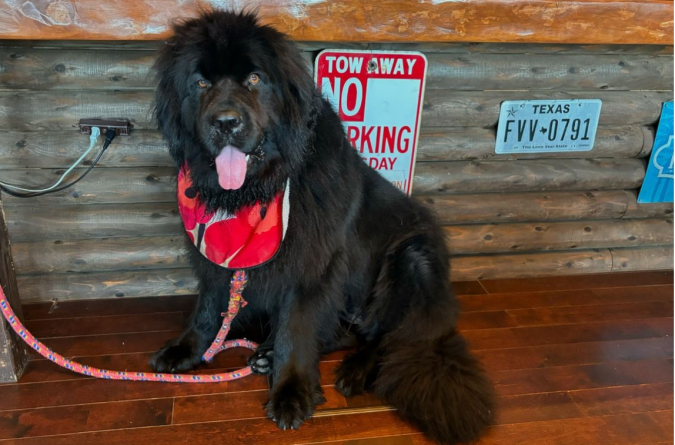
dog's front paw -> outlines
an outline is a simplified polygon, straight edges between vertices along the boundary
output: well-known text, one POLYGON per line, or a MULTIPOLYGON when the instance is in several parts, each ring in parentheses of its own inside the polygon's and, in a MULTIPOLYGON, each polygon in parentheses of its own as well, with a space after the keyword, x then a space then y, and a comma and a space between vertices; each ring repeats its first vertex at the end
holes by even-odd
POLYGON ((194 343, 185 338, 178 338, 170 341, 162 348, 156 352, 150 360, 150 364, 153 369, 158 372, 168 372, 172 373, 188 371, 196 367, 201 361, 201 352, 197 351, 194 343))
POLYGON ((308 382, 302 382, 298 379, 289 379, 284 382, 277 384, 270 395, 270 399, 266 407, 267 417, 275 421, 280 429, 285 430, 289 428, 296 429, 307 419, 312 415, 316 406, 325 402, 325 399, 319 386, 312 387, 308 382))

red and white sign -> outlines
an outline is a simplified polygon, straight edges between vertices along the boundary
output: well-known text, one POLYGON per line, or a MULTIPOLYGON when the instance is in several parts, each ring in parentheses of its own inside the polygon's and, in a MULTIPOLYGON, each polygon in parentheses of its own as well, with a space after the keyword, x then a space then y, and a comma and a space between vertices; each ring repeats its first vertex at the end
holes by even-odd
POLYGON ((427 67, 427 61, 424 55, 418 52, 383 51, 323 50, 315 60, 315 81, 323 96, 329 100, 342 119, 350 143, 358 150, 365 162, 406 194, 411 194, 427 67))

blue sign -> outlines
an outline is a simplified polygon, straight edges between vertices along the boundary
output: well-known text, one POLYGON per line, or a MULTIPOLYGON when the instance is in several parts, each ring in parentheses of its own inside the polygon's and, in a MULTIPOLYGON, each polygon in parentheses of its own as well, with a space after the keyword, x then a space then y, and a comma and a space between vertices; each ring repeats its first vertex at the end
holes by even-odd
POLYGON ((646 175, 638 197, 638 203, 673 202, 674 185, 673 164, 674 117, 673 102, 666 102, 663 106, 661 115, 646 175))
POLYGON ((501 105, 496 140, 495 153, 500 154, 561 152, 580 152, 589 151, 593 148, 602 102, 597 99, 580 99, 578 100, 534 100, 504 101, 501 105))

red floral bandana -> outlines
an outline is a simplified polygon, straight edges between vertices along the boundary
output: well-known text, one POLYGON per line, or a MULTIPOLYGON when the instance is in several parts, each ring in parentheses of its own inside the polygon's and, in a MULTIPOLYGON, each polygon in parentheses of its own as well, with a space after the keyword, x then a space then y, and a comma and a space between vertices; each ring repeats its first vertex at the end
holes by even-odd
POLYGON ((239 210, 234 215, 223 212, 207 213, 205 206, 197 197, 190 178, 189 171, 186 166, 181 168, 178 177, 178 207, 186 232, 193 243, 204 256, 216 264, 229 269, 241 269, 252 268, 263 264, 272 259, 278 251, 287 230, 289 203, 289 184, 270 202, 266 204, 257 203, 239 210))

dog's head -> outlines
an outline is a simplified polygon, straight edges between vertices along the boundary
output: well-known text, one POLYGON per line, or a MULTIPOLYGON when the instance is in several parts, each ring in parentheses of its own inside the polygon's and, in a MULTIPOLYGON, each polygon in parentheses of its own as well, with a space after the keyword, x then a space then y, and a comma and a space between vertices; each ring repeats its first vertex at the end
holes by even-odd
POLYGON ((154 67, 159 79, 155 100, 155 116, 161 132, 168 141, 172 155, 179 165, 187 161, 193 174, 204 186, 226 190, 238 190, 247 182, 262 181, 299 162, 305 147, 314 93, 313 82, 299 51, 285 36, 269 26, 260 25, 254 14, 212 11, 174 25, 174 33, 160 53, 154 67))

